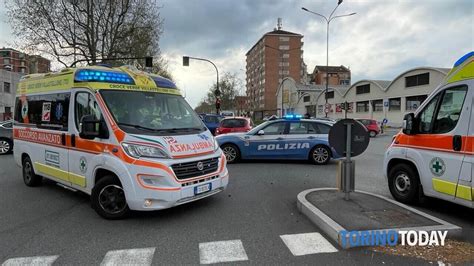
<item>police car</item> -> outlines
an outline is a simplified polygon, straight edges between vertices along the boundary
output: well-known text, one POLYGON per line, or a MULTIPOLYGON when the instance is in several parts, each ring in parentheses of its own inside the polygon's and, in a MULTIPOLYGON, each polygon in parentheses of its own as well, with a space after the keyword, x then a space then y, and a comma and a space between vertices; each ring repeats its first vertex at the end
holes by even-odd
POLYGON ((303 119, 298 115, 289 115, 284 118, 265 122, 248 132, 244 133, 227 134, 216 137, 216 139, 224 153, 228 163, 234 163, 241 159, 265 159, 308 160, 317 165, 327 164, 331 158, 338 158, 339 156, 330 146, 328 140, 328 134, 333 123, 328 121, 319 121, 303 119))

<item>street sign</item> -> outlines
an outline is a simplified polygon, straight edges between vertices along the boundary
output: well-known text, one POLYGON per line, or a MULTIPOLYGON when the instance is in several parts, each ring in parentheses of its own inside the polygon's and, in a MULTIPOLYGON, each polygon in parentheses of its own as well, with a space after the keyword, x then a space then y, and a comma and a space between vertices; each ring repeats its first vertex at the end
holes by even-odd
POLYGON ((357 156, 364 152, 368 146, 369 142, 369 135, 367 130, 364 125, 357 121, 353 119, 342 119, 333 125, 329 132, 329 142, 331 146, 335 149, 337 153, 343 156, 346 156, 346 149, 347 125, 351 125, 350 148, 351 152, 350 156, 352 157, 357 156))
POLYGON ((332 104, 326 103, 325 106, 326 109, 330 109, 331 105, 332 104))
POLYGON ((325 109, 325 113, 329 113, 329 109, 325 109))

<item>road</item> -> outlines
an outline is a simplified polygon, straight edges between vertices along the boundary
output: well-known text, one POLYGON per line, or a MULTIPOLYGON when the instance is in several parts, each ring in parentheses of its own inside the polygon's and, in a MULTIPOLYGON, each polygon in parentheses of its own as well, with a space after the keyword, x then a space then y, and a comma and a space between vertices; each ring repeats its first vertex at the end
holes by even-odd
MULTIPOLYGON (((329 243, 319 229, 296 209, 296 195, 304 189, 335 186, 335 162, 325 166, 316 166, 301 162, 245 162, 229 166, 230 178, 229 189, 213 197, 163 211, 134 213, 128 220, 110 221, 102 219, 91 209, 88 196, 78 192, 73 192, 60 187, 51 182, 44 182, 43 186, 36 188, 25 187, 22 180, 20 168, 15 165, 12 155, 0 156, 0 264, 8 259, 41 256, 44 263, 48 259, 42 256, 54 256, 55 264, 81 265, 99 264, 103 262, 150 262, 154 264, 194 264, 237 260, 244 264, 389 264, 427 264, 421 260, 391 256, 360 249, 347 251, 336 248, 335 243, 329 243), (300 244, 292 245, 290 240, 304 237, 321 237, 319 251, 332 252, 295 256, 309 248, 300 244), (125 250, 126 256, 116 250, 125 250), (136 260, 127 261, 128 257, 136 260)), ((391 138, 390 134, 373 139, 366 153, 356 158, 356 188, 390 197, 386 182, 382 174, 383 153, 391 138)), ((425 204, 416 207, 464 228, 464 240, 474 243, 473 210, 437 200, 428 200, 425 204)))

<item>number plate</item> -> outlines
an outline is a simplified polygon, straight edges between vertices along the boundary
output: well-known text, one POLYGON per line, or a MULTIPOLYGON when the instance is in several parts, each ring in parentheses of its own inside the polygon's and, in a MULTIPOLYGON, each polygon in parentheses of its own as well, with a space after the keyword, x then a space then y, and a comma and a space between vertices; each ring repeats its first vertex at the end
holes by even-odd
POLYGON ((212 186, 211 183, 209 183, 207 184, 194 187, 194 194, 196 195, 204 193, 210 191, 212 186))

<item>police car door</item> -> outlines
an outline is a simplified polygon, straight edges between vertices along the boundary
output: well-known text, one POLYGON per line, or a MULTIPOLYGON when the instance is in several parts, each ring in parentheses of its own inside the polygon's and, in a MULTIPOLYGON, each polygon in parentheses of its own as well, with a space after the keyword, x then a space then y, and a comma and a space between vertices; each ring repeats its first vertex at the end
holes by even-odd
POLYGON ((312 142, 317 138, 316 132, 313 126, 309 122, 301 121, 291 121, 289 127, 288 135, 287 135, 284 147, 287 153, 291 159, 307 159, 312 142))
POLYGON ((265 128, 262 128, 263 134, 258 134, 260 131, 255 134, 249 138, 248 158, 272 158, 276 159, 280 158, 284 158, 286 155, 285 151, 280 149, 279 148, 284 141, 287 124, 287 122, 283 121, 279 121, 268 124, 265 128))
POLYGON ((430 191, 434 194, 447 200, 454 200, 460 171, 464 156, 462 152, 463 146, 462 139, 466 138, 468 131, 467 122, 469 119, 470 112, 462 110, 471 108, 464 104, 467 92, 467 86, 454 86, 441 91, 435 96, 430 99, 430 101, 418 115, 419 121, 419 134, 413 136, 413 143, 411 146, 416 149, 407 149, 408 158, 412 157, 411 153, 419 153, 421 161, 417 162, 420 172, 420 176, 425 192, 430 191))

